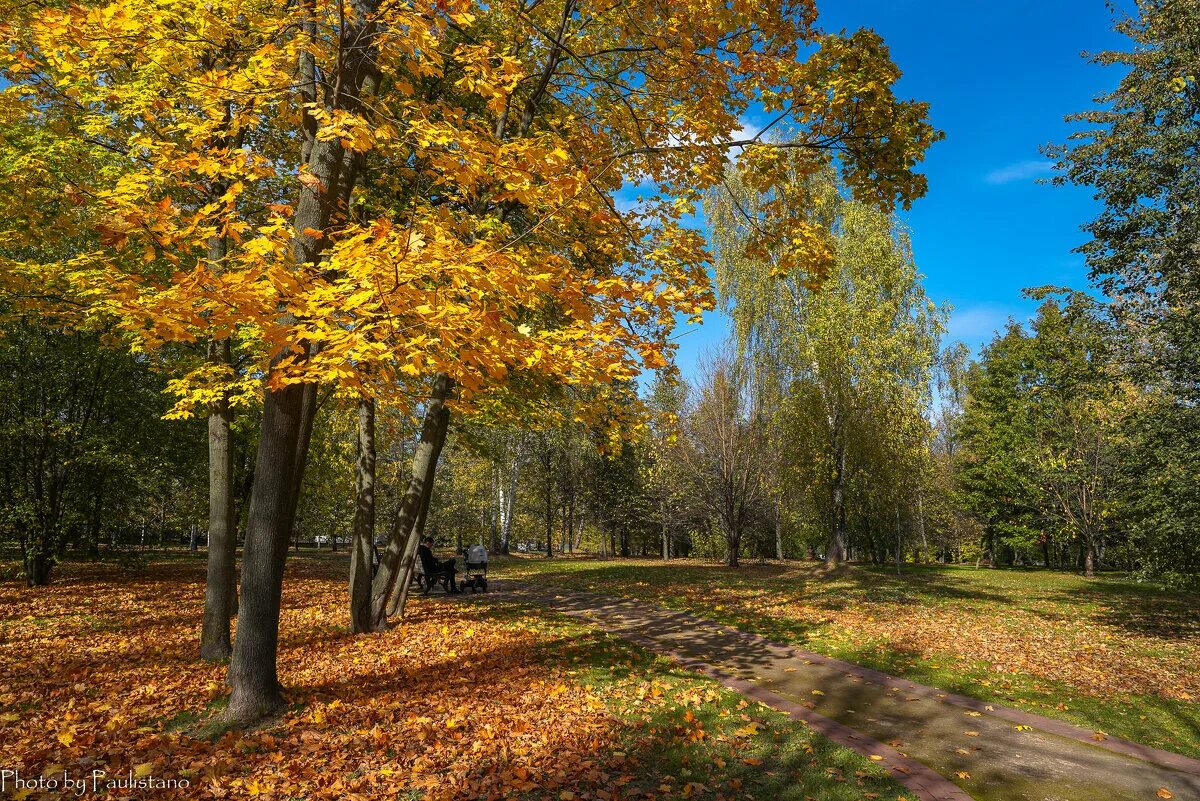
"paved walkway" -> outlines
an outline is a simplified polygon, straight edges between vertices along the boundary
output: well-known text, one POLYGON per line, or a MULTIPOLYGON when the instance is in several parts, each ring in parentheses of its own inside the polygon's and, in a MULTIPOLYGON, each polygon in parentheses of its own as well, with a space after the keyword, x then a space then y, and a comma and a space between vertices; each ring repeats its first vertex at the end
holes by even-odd
POLYGON ((877 762, 924 801, 1158 801, 1163 787, 1176 801, 1200 801, 1200 761, 1113 738, 1095 741, 1093 732, 1047 718, 953 694, 764 639, 704 619, 632 600, 499 580, 495 589, 571 616, 578 617, 715 678, 735 690, 804 721, 826 736, 861 753, 883 757, 877 762))

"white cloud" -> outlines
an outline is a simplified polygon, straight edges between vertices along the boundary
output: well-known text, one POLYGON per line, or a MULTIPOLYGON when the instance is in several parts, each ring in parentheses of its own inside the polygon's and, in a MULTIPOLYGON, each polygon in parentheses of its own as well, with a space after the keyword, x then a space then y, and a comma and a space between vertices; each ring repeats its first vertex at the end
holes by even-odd
POLYGON ((731 141, 738 141, 750 139, 754 137, 761 131, 761 127, 745 117, 739 118, 740 127, 731 134, 731 141))
POLYGON ((1053 162, 1046 160, 1028 160, 1009 165, 992 171, 985 176, 984 181, 991 185, 1002 185, 1032 179, 1050 174, 1053 170, 1054 166, 1053 162))
POLYGON ((976 306, 963 309, 954 309, 947 326, 948 339, 963 341, 970 345, 977 345, 990 340, 993 335, 1004 327, 1013 315, 1011 310, 990 306, 976 306))

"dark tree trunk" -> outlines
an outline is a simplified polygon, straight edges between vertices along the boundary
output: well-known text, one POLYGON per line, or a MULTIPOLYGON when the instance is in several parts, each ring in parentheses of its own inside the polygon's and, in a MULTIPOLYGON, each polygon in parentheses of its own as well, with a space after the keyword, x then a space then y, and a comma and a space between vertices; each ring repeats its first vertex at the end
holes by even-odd
POLYGON ((102 473, 96 480, 92 506, 89 512, 87 543, 86 542, 89 557, 95 559, 100 557, 99 546, 102 528, 104 490, 105 478, 102 473))
POLYGON ((47 545, 48 540, 45 535, 32 544, 32 552, 25 555, 25 571, 27 586, 31 587, 40 586, 48 586, 50 582, 53 557, 47 545))
MULTIPOLYGON (((303 391, 301 406, 301 417, 303 424, 296 445, 296 453, 295 464, 306 465, 317 408, 318 385, 314 383, 306 383, 302 385, 303 391)), ((297 510, 302 493, 303 469, 293 476, 291 490, 297 510)), ((300 551, 300 532, 298 528, 298 521, 294 514, 292 535, 296 550, 300 551)))
POLYGON ((356 493, 350 575, 350 612, 352 633, 363 633, 371 631, 371 608, 370 604, 376 509, 374 496, 376 465, 375 421, 375 399, 362 397, 358 406, 358 457, 356 467, 356 493))
POLYGON ((847 559, 847 546, 845 524, 845 470, 846 458, 844 445, 840 444, 836 447, 834 473, 831 488, 831 511, 830 532, 826 551, 825 568, 831 570, 836 568, 847 559))
POLYGON ((659 507, 659 513, 661 529, 661 538, 662 542, 661 547, 663 561, 669 561, 670 557, 669 539, 668 528, 665 511, 665 506, 660 500, 659 507))
POLYGON ((304 465, 297 463, 298 443, 303 429, 312 423, 303 419, 305 384, 293 384, 269 392, 265 395, 255 473, 255 484, 250 504, 244 553, 237 635, 229 671, 229 684, 233 687, 226 716, 234 723, 249 722, 281 709, 285 704, 278 678, 276 661, 284 568, 296 509, 297 472, 303 472, 304 465))
MULTIPOLYGON (((206 589, 200 648, 201 659, 212 662, 224 661, 231 656, 230 618, 235 614, 236 582, 235 565, 236 539, 233 494, 234 478, 232 431, 233 414, 227 395, 212 406, 208 420, 209 486, 209 514, 206 589)), ((210 360, 228 365, 232 356, 229 340, 210 345, 210 360)))
POLYGON ((782 533, 782 527, 780 503, 777 499, 774 505, 774 523, 775 543, 776 559, 780 561, 784 561, 784 555, 782 533))
POLYGON ((547 558, 553 558, 554 553, 553 546, 554 534, 553 529, 554 525, 555 511, 553 504, 553 479, 550 474, 548 465, 546 484, 546 555, 547 558))
POLYGON ((1084 556, 1083 565, 1084 575, 1089 578, 1093 578, 1095 574, 1096 564, 1096 550, 1094 541, 1089 538, 1084 542, 1084 556))
POLYGON ((436 455, 440 450, 439 438, 444 435, 444 425, 448 423, 448 411, 444 405, 450 393, 451 383, 446 373, 439 373, 434 379, 432 397, 427 405, 419 443, 413 456, 413 470, 391 532, 388 545, 380 560, 379 568, 372 583, 371 602, 371 623, 374 630, 385 630, 387 626, 388 601, 411 562, 415 547, 415 525, 426 488, 431 487, 436 467, 436 455))

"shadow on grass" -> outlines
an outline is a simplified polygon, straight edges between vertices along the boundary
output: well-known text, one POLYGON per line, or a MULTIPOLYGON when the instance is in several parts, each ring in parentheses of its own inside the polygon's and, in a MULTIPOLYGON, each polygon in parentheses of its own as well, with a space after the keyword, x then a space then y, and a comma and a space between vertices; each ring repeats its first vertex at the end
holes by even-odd
POLYGON ((1170 640, 1193 639, 1200 638, 1200 618, 1197 614, 1200 598, 1196 593, 1175 592, 1150 585, 1109 579, 1100 579, 1062 590, 1054 599, 1061 603, 1077 606, 1084 603, 1095 608, 1092 616, 1094 620, 1116 626, 1127 632, 1170 640))

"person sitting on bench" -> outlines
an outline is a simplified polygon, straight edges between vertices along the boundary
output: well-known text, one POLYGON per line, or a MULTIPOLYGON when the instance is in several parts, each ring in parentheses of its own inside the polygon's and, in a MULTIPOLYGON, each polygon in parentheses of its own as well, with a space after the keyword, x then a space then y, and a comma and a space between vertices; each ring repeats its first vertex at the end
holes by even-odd
POLYGON ((421 539, 418 549, 418 554, 426 580, 426 594, 432 587, 434 582, 440 579, 445 579, 446 592, 455 593, 459 592, 455 582, 456 566, 456 559, 440 560, 435 557, 432 550, 433 542, 432 537, 426 536, 421 539))

